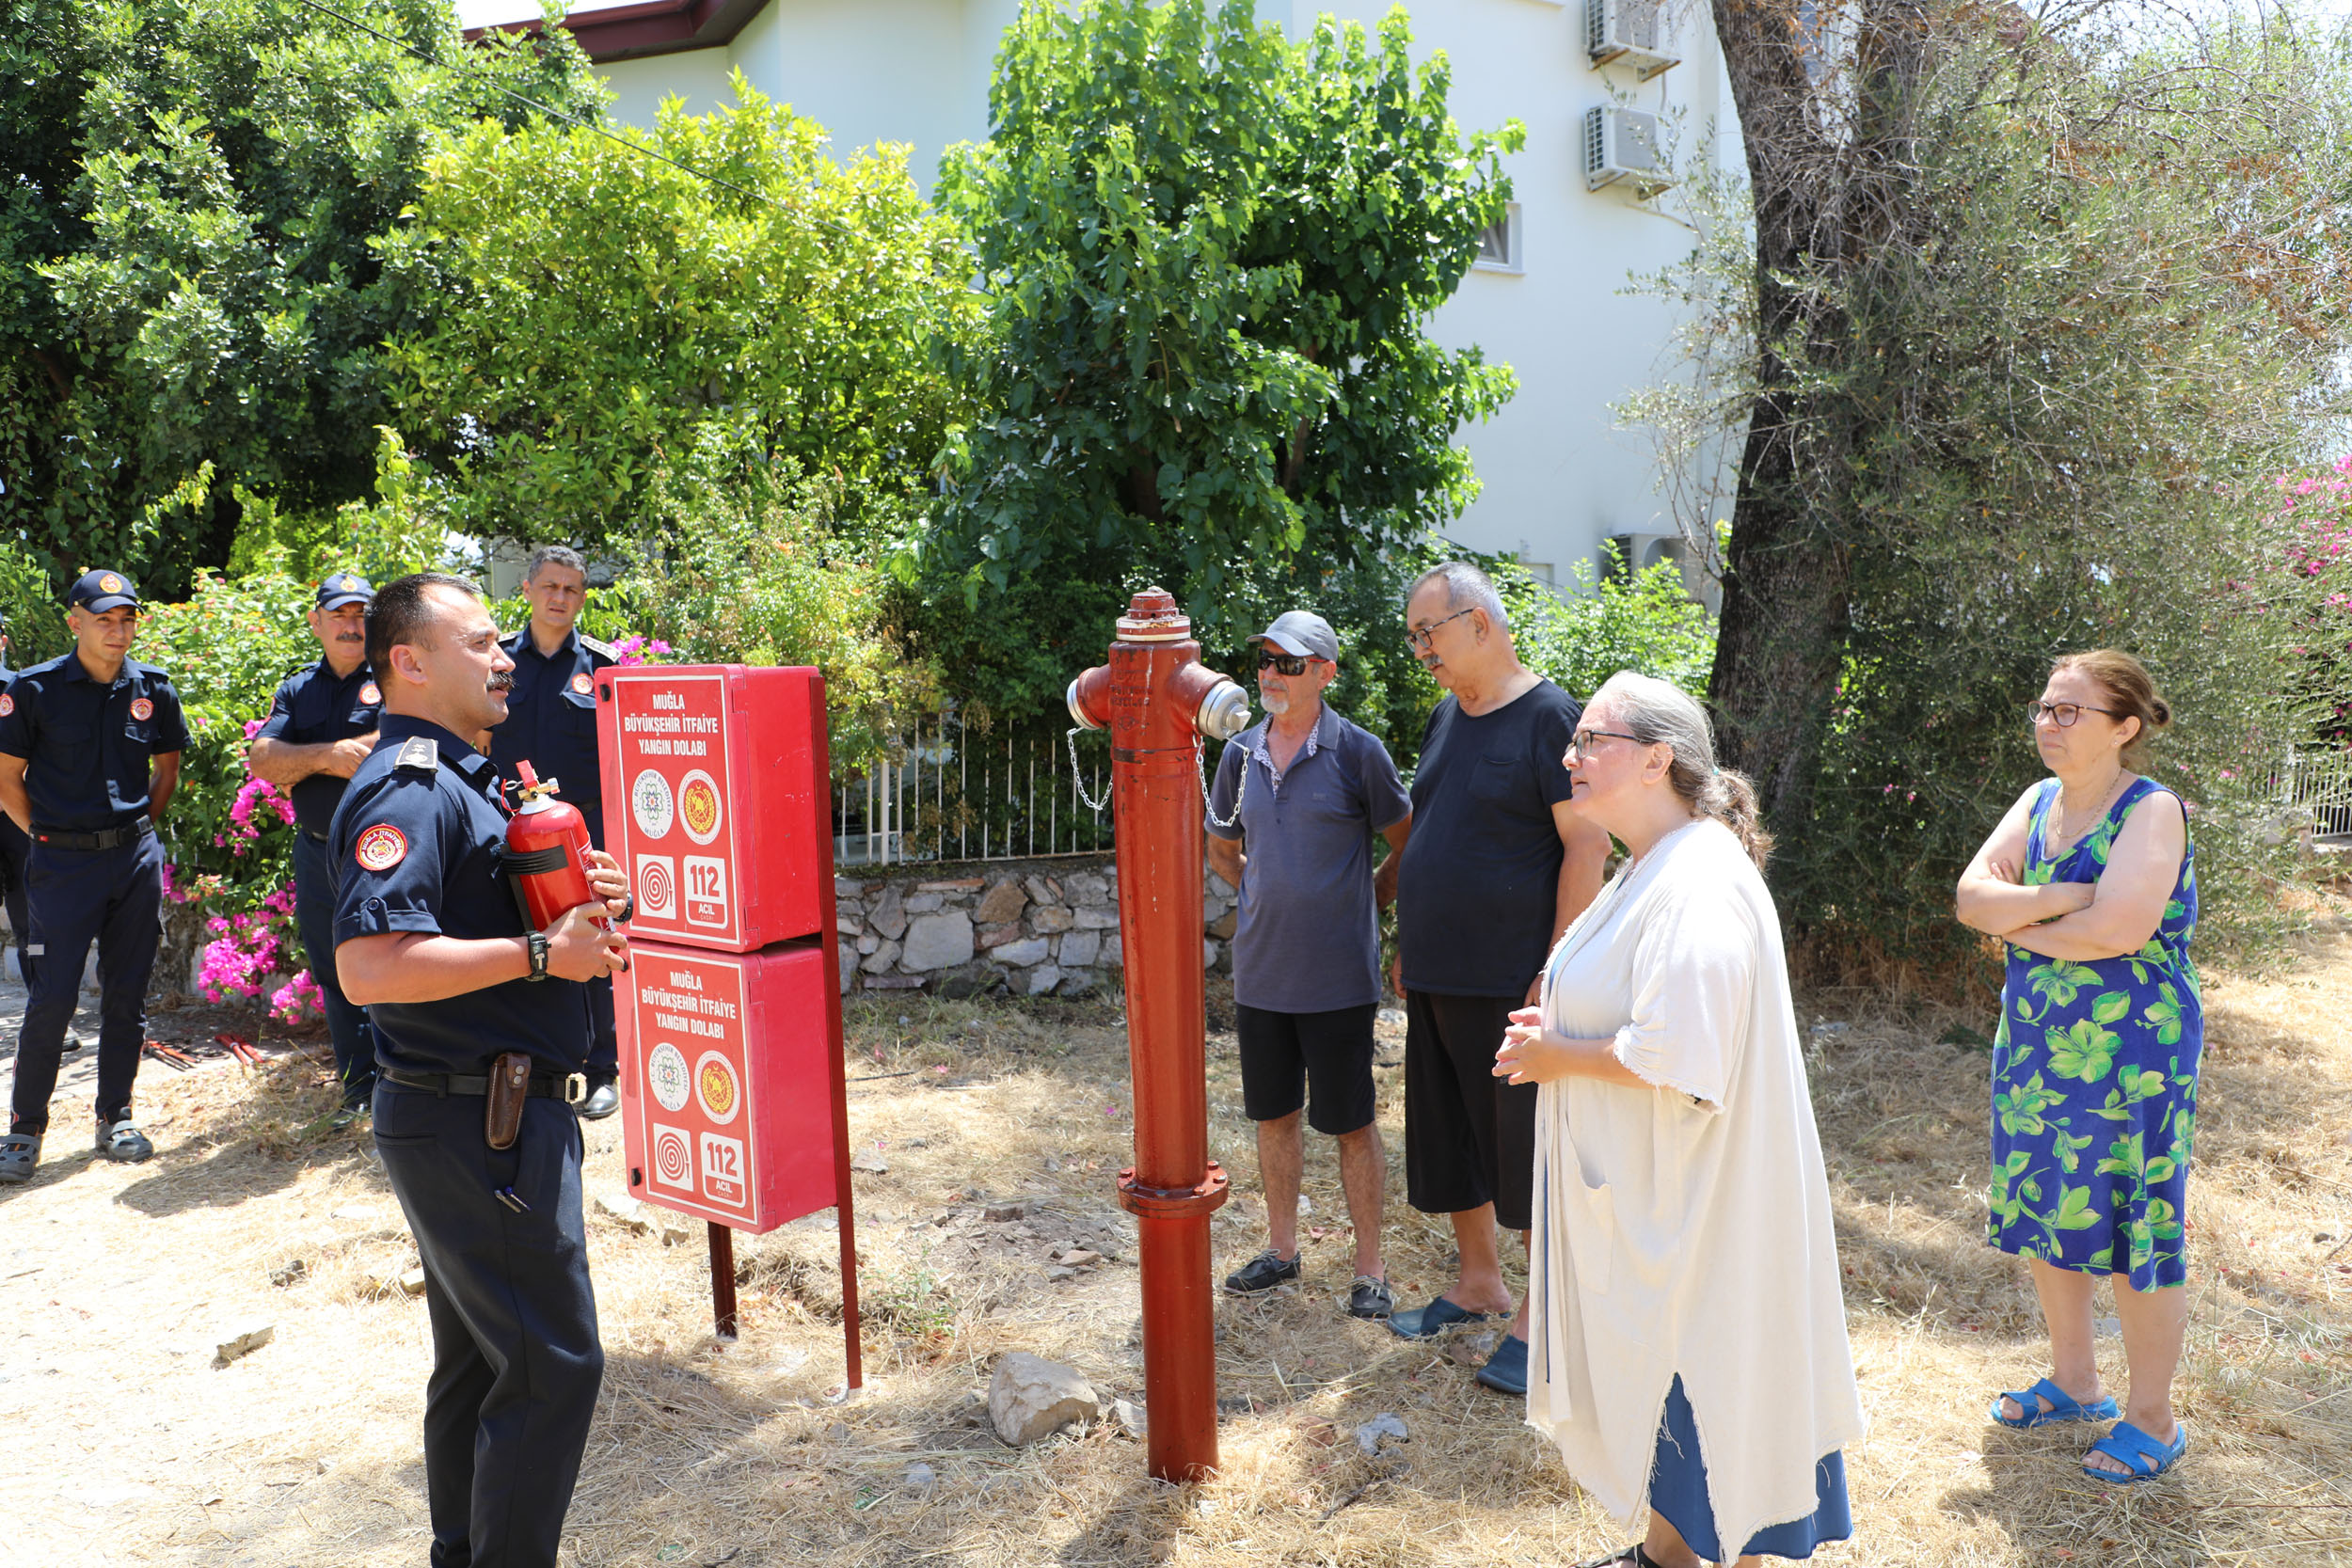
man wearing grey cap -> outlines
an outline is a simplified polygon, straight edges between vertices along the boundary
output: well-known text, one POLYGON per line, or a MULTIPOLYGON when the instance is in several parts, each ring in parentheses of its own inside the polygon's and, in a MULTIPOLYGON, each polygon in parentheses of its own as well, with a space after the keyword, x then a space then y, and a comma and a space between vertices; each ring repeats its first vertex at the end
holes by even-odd
POLYGON ((1304 1159, 1300 1118, 1337 1140, 1341 1177, 1355 1238, 1354 1275, 1345 1309, 1359 1318, 1386 1318, 1394 1306, 1379 1248, 1386 1157, 1375 1119, 1373 1025, 1380 995, 1378 910, 1394 896, 1396 869, 1410 830, 1411 805, 1382 742, 1326 705, 1321 695, 1337 674, 1338 641, 1326 620, 1294 610, 1253 637, 1263 720, 1224 747, 1210 801, 1207 847, 1211 866, 1239 892, 1238 923, 1232 944, 1238 1039, 1246 1112, 1255 1123, 1270 1245, 1224 1282, 1232 1294, 1257 1294, 1301 1276, 1296 1218, 1304 1159), (1386 838, 1391 852, 1375 876, 1371 847, 1375 833, 1386 838))

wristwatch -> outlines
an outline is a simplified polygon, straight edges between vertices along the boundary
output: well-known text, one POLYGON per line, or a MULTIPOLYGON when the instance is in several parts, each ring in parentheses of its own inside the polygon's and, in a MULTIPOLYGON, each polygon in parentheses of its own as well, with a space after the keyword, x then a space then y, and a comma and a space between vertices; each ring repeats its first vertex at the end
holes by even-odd
POLYGON ((548 975, 549 942, 542 932, 531 931, 526 933, 530 968, 528 979, 534 982, 546 979, 548 975))

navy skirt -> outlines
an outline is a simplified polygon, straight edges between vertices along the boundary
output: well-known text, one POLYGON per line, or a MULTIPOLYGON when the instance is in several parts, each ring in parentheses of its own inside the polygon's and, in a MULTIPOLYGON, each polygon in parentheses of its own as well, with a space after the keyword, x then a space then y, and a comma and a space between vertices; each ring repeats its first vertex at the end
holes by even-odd
POLYGON ((1756 1534, 1736 1554, 1724 1551, 1717 1537, 1693 1413, 1678 1373, 1670 1387, 1658 1439, 1648 1499, 1652 1511, 1669 1521, 1698 1556, 1710 1561, 1727 1561, 1738 1556, 1758 1555, 1799 1560, 1808 1558, 1820 1544, 1851 1538, 1852 1528, 1841 1449, 1822 1457, 1817 1465, 1817 1510, 1804 1518, 1766 1528, 1756 1534))

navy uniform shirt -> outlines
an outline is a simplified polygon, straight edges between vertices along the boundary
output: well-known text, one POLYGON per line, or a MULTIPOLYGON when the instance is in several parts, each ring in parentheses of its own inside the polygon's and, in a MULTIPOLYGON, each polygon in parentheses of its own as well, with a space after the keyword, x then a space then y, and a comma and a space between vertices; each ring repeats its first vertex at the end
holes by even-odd
MULTIPOLYGON (((338 678, 325 658, 291 676, 277 689, 268 717, 255 738, 270 738, 293 744, 326 744, 376 731, 382 696, 369 666, 363 661, 348 676, 338 678)), ((349 784, 345 778, 316 771, 292 785, 291 797, 299 828, 316 837, 326 837, 335 809, 349 784)))
POLYGON ((529 760, 538 779, 557 781, 557 796, 581 811, 596 847, 604 847, 595 675, 616 662, 610 645, 572 630, 552 658, 541 656, 527 626, 502 642, 515 663, 506 720, 492 729, 490 757, 501 778, 510 784, 518 777, 516 763, 529 760))
MULTIPOLYGON (((468 940, 521 937, 527 926, 501 863, 508 816, 494 800, 498 777, 490 762, 459 737, 423 720, 385 713, 378 745, 354 775, 331 822, 328 851, 337 885, 333 939, 337 945, 369 935, 417 932, 468 940)), ((501 1053, 526 1051, 545 1069, 566 1073, 583 1070, 591 1038, 584 984, 551 977, 535 982, 521 978, 430 1003, 376 1003, 367 1008, 377 1035, 379 1061, 410 1071, 481 1074, 501 1053)))
POLYGON ((35 827, 87 833, 127 826, 148 815, 152 755, 182 752, 190 743, 180 699, 163 671, 127 658, 111 685, 96 681, 73 652, 18 672, 0 698, 0 752, 28 760, 25 782, 35 827))

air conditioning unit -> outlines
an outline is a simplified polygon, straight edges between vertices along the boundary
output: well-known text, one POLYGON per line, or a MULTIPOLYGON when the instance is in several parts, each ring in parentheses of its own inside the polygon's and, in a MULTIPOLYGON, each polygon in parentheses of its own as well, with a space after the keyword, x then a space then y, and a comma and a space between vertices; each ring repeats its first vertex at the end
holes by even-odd
POLYGON ((1663 130, 1658 116, 1615 106, 1596 106, 1587 112, 1584 122, 1584 170, 1588 190, 1597 190, 1614 183, 1624 182, 1646 198, 1677 183, 1667 161, 1663 130))
POLYGON ((1594 66, 1613 63, 1633 66, 1641 80, 1649 80, 1680 61, 1675 51, 1674 22, 1668 0, 1586 0, 1587 52, 1594 66))
POLYGON ((1671 563, 1682 568, 1686 553, 1685 543, 1678 533, 1625 532, 1610 535, 1610 541, 1616 550, 1608 574, 1621 580, 1659 564, 1671 563))

